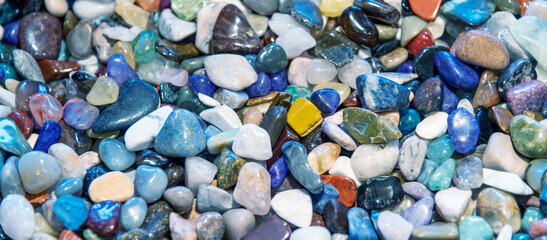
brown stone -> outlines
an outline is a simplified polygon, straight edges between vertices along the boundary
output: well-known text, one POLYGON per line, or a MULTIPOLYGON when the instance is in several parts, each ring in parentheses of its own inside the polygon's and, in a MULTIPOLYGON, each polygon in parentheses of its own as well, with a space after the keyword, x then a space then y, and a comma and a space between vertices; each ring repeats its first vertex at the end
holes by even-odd
POLYGON ((470 30, 463 35, 455 48, 455 54, 458 59, 464 62, 489 69, 497 70, 501 70, 507 67, 509 63, 509 54, 503 42, 485 31, 474 30, 470 30))
POLYGON ((508 134, 509 134, 509 129, 511 119, 515 116, 510 112, 510 111, 504 108, 497 106, 493 106, 490 111, 490 121, 495 124, 504 132, 508 134))
POLYGON ((338 200, 340 200, 346 207, 350 208, 354 206, 357 198, 357 189, 356 184, 354 180, 348 177, 343 176, 327 175, 320 175, 321 178, 324 184, 330 184, 334 186, 338 190, 339 194, 338 200))
POLYGON ((54 79, 62 77, 68 76, 70 72, 80 70, 80 65, 74 62, 67 61, 47 60, 38 61, 38 65, 46 82, 49 82, 54 79))
POLYGON ((262 120, 263 115, 262 114, 259 109, 253 107, 246 111, 245 116, 244 114, 243 124, 252 123, 256 125, 260 125, 260 123, 262 120))
POLYGON ((136 0, 136 4, 142 8, 144 10, 148 12, 150 12, 154 10, 158 10, 159 8, 160 0, 136 0))
POLYGON ((47 193, 43 191, 42 192, 35 194, 25 194, 25 197, 30 203, 35 204, 42 204, 46 202, 50 198, 50 194, 47 193))
POLYGON ((501 102, 502 98, 499 92, 498 92, 496 83, 499 76, 499 72, 490 70, 485 70, 481 75, 478 86, 475 92, 472 103, 473 107, 476 109, 481 105, 487 108, 495 105, 501 102))
POLYGON ((325 227, 325 223, 324 222, 323 217, 322 215, 315 212, 313 212, 311 226, 320 226, 325 227))
POLYGON ((348 107, 362 107, 362 104, 359 96, 357 91, 353 91, 348 97, 342 104, 343 106, 347 108, 348 107))
POLYGON ((278 92, 273 91, 268 94, 267 95, 255 98, 251 98, 247 101, 246 106, 255 106, 264 103, 268 102, 272 102, 278 92))

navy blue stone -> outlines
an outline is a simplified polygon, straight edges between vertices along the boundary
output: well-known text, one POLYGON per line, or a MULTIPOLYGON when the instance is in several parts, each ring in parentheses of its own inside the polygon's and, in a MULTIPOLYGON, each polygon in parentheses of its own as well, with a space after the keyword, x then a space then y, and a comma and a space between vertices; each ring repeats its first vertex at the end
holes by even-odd
POLYGON ((324 184, 323 191, 319 194, 312 194, 311 196, 313 207, 313 211, 320 214, 323 214, 323 210, 325 206, 330 199, 336 199, 340 196, 338 191, 333 185, 329 184, 324 184))
POLYGON ((323 183, 321 179, 317 173, 316 174, 307 161, 307 150, 301 143, 290 141, 283 144, 281 148, 283 154, 287 162, 290 172, 298 182, 312 194, 319 194, 323 189, 323 183))
POLYGON ((375 57, 379 57, 384 55, 394 50, 400 46, 400 41, 398 40, 391 40, 380 45, 374 52, 373 56, 375 57))
POLYGON ((94 166, 87 171, 84 177, 82 191, 84 196, 89 196, 88 192, 91 182, 101 176, 107 173, 102 166, 94 166))
POLYGON ((419 111, 422 116, 426 116, 433 112, 440 111, 442 108, 444 96, 444 83, 438 78, 434 77, 426 80, 420 86, 417 90, 414 97, 413 102, 415 109, 419 111))
POLYGON ((356 82, 359 95, 363 107, 375 112, 390 111, 400 111, 408 108, 411 100, 409 99, 411 91, 399 84, 386 78, 372 75, 364 74, 357 77, 356 82))
POLYGON ((213 97, 216 89, 216 85, 206 76, 200 75, 190 75, 188 79, 189 84, 196 94, 201 93, 210 97, 213 97))
POLYGON ((448 84, 455 88, 460 89, 467 90, 471 90, 476 88, 479 82, 479 76, 476 71, 459 60, 453 55, 445 51, 440 51, 435 56, 435 65, 441 76, 444 81, 448 84))
POLYGON ((261 97, 266 95, 270 92, 271 86, 270 78, 269 77, 266 73, 262 72, 258 74, 258 76, 257 81, 246 89, 247 95, 248 93, 249 98, 261 97))
POLYGON ((284 68, 288 65, 288 60, 284 49, 278 44, 273 43, 267 45, 261 50, 257 56, 255 64, 257 69, 261 72, 272 73, 276 72, 284 68))
POLYGON ((349 236, 349 240, 378 240, 378 237, 374 228, 372 224, 371 219, 368 213, 364 209, 356 207, 350 208, 347 214, 348 220, 349 236))
POLYGON ((8 23, 3 26, 4 28, 4 32, 2 40, 6 42, 11 44, 18 45, 19 41, 19 27, 20 19, 17 20, 9 23, 8 23))
POLYGON ((132 79, 125 82, 121 87, 119 97, 113 104, 109 106, 101 113, 92 127, 92 131, 97 134, 120 130, 124 130, 128 128, 137 121, 158 108, 160 101, 158 92, 150 85, 139 79, 132 79))
POLYGON ((543 186, 543 187, 540 193, 540 207, 543 212, 547 212, 547 186, 543 186))
POLYGON ((511 88, 524 82, 528 81, 528 79, 537 79, 537 74, 533 65, 530 61, 524 59, 520 59, 513 62, 505 69, 501 71, 500 75, 497 80, 497 85, 499 93, 505 98, 506 96, 506 92, 511 88))
POLYGON ((403 86, 415 94, 417 90, 421 84, 422 83, 418 80, 411 80, 411 81, 404 83, 403 86))
POLYGON ((419 112, 411 108, 400 111, 400 118, 399 122, 398 127, 402 134, 405 135, 410 132, 413 131, 421 120, 421 118, 419 112))
POLYGON ((328 230, 332 233, 337 233, 348 234, 348 218, 347 214, 349 209, 339 200, 334 198, 328 201, 323 210, 323 216, 325 224, 328 230))
POLYGON ((450 87, 446 84, 444 84, 444 96, 442 110, 443 112, 450 113, 455 110, 456 110, 459 99, 458 97, 451 87, 450 87))
POLYGON ((396 70, 396 72, 405 73, 414 73, 414 62, 413 60, 409 60, 400 65, 396 70))
POLYGON ((289 171, 289 169, 285 159, 282 155, 273 165, 269 168, 268 172, 270 173, 271 179, 271 188, 275 188, 279 187, 287 175, 289 171))
POLYGON ((404 197, 404 193, 400 179, 394 176, 379 176, 370 178, 360 185, 358 189, 357 198, 357 206, 362 208, 366 210, 380 209, 392 206, 397 204, 402 201, 404 197))
POLYGON ((5 77, 5 73, 3 69, 1 67, 0 69, 0 82, 2 82, 2 85, 6 85, 4 83, 5 77))
POLYGON ((51 145, 52 145, 58 142, 60 137, 61 137, 62 129, 59 123, 52 121, 49 120, 45 122, 40 130, 40 133, 33 149, 35 151, 41 151, 47 153, 51 145))
POLYGON ((327 88, 325 89, 321 89, 316 91, 312 93, 311 97, 311 101, 320 111, 326 115, 330 115, 336 112, 336 110, 338 107, 340 100, 340 96, 337 91, 327 88))
POLYGON ((284 68, 274 73, 269 73, 268 75, 270 79, 271 85, 271 91, 276 91, 280 92, 284 91, 287 87, 288 86, 287 79, 287 72, 286 68, 284 68))
POLYGON ((450 137, 450 141, 456 152, 463 153, 467 153, 474 149, 478 141, 479 137, 479 125, 477 121, 473 115, 469 111, 462 107, 461 107, 450 113, 447 120, 448 124, 448 130, 450 137))
POLYGON ((493 133, 494 131, 489 117, 489 113, 488 109, 481 105, 477 108, 476 113, 476 118, 479 125, 480 132, 479 133, 479 144, 485 143, 486 144, 493 133))
POLYGON ((450 51, 447 47, 439 45, 423 48, 417 55, 414 60, 414 70, 418 75, 420 79, 425 80, 435 76, 435 65, 434 60, 437 53, 441 51, 450 51))
POLYGON ((318 30, 322 28, 323 24, 322 16, 321 12, 317 6, 313 3, 309 1, 294 1, 291 6, 291 14, 295 20, 304 26, 311 29, 316 29, 318 30))

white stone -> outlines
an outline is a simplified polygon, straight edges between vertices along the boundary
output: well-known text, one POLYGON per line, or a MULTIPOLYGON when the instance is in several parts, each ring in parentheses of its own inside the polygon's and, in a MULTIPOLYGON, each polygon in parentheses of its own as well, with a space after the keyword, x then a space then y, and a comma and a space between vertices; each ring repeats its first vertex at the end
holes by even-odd
POLYGON ((298 57, 291 61, 291 62, 289 66, 287 79, 290 84, 293 85, 303 86, 304 87, 309 88, 309 85, 307 79, 307 70, 312 61, 312 59, 303 57, 298 57))
POLYGON ((212 38, 213 30, 214 27, 219 14, 223 7, 227 5, 227 3, 219 2, 211 3, 200 9, 197 16, 196 25, 195 45, 201 52, 205 54, 209 54, 209 43, 212 38))
POLYGON ((173 108, 169 106, 164 106, 150 113, 133 124, 129 128, 126 132, 124 140, 126 148, 130 151, 140 151, 148 148, 152 146, 155 138, 164 124, 166 120, 173 110, 173 108))
POLYGON ((184 180, 186 187, 190 189, 195 196, 200 184, 209 184, 213 181, 215 176, 217 172, 217 166, 210 162, 202 158, 198 157, 191 157, 185 159, 184 169, 185 171, 184 176, 184 180))
POLYGON ((16 88, 20 82, 21 81, 19 81, 15 79, 9 78, 5 80, 4 83, 7 90, 14 93, 16 92, 16 88))
POLYGON ((338 126, 330 122, 326 121, 322 123, 322 127, 323 131, 330 139, 334 141, 338 144, 343 148, 349 151, 353 151, 357 149, 357 145, 355 141, 345 132, 338 126))
MULTIPOLYGON (((0 33, 2 37, 4 33, 4 29, 1 25, 0 28, 0 33)), ((3 2, 4 1, 0 1, 0 6, 3 2)))
POLYGON ((260 164, 253 162, 248 162, 241 167, 236 185, 233 192, 233 199, 255 215, 265 215, 270 211, 271 195, 271 178, 268 170, 260 164))
POLYGON ((253 84, 257 81, 258 75, 249 63, 246 58, 240 55, 230 54, 215 54, 204 59, 204 64, 207 74, 210 79, 216 86, 234 91, 239 91, 244 89, 253 84))
POLYGON ((337 70, 334 64, 329 61, 325 59, 313 59, 309 65, 308 64, 306 76, 307 80, 310 84, 314 85, 331 81, 335 78, 337 74, 337 70))
POLYGON ((261 37, 264 35, 268 28, 268 17, 256 14, 246 14, 246 17, 249 23, 257 35, 257 36, 261 37))
POLYGON ((511 225, 509 224, 505 224, 500 231, 497 236, 496 240, 511 240, 512 238, 513 233, 513 229, 511 225))
POLYGON ((34 215, 34 210, 32 206, 29 202, 24 196, 15 194, 11 194, 6 197, 2 200, 0 207, 0 224, 7 235, 15 240, 26 240, 30 239, 34 231, 35 224, 34 215))
POLYGON ((421 137, 425 139, 434 139, 439 137, 446 133, 448 129, 448 124, 447 122, 448 114, 444 112, 440 111, 431 114, 424 119, 417 125, 416 129, 416 133, 421 137))
POLYGON ((271 30, 279 36, 283 35, 284 34, 290 30, 294 28, 300 28, 306 31, 310 31, 309 30, 296 21, 292 16, 288 14, 278 13, 274 13, 270 19, 268 23, 269 26, 271 30))
POLYGON ((86 171, 93 167, 98 165, 102 162, 100 157, 98 153, 93 151, 87 151, 80 155, 79 156, 80 161, 82 162, 86 170, 86 171))
POLYGON ((528 162, 523 158, 516 153, 512 143, 511 137, 508 135, 500 132, 496 132, 490 136, 486 148, 482 157, 482 162, 484 167, 495 170, 510 172, 516 174, 521 178, 523 178, 527 168, 528 162))
POLYGON ((486 168, 483 168, 483 184, 491 186, 507 192, 509 192, 518 195, 530 195, 534 193, 534 191, 517 175, 513 173, 494 170, 486 168))
POLYGON ((457 222, 464 212, 471 198, 472 192, 471 190, 461 190, 456 187, 452 187, 440 191, 435 194, 435 201, 438 210, 442 215, 448 222, 457 222))
POLYGON ((1 87, 0 88, 0 104, 1 104, 8 107, 12 109, 15 109, 16 107, 16 103, 15 101, 16 97, 14 93, 7 90, 1 87))
POLYGON ((4 105, 0 105, 0 117, 5 117, 11 113, 11 111, 12 111, 10 107, 4 105))
POLYGON ((300 28, 292 28, 285 33, 279 36, 276 40, 276 44, 279 44, 285 51, 288 59, 292 59, 297 57, 301 55, 305 51, 315 46, 317 41, 306 31, 300 28))
POLYGON ((80 71, 84 71, 92 73, 94 73, 98 71, 100 66, 99 64, 99 60, 97 56, 92 54, 88 57, 83 59, 78 59, 74 57, 73 56, 69 57, 69 61, 75 62, 82 67, 80 71))
POLYGON ((539 122, 539 123, 546 128, 547 128, 547 119, 545 119, 539 122))
POLYGON ((198 93, 198 99, 206 106, 211 108, 213 107, 217 107, 221 105, 220 102, 219 102, 213 98, 210 97, 204 94, 200 93, 198 93))
POLYGON ((62 17, 65 15, 68 10, 68 4, 66 0, 45 0, 44 3, 47 11, 52 15, 58 17, 62 17))
POLYGON ((73 149, 66 145, 62 143, 58 143, 51 145, 48 151, 48 154, 56 158, 61 168, 61 177, 77 177, 83 179, 85 175, 86 171, 85 165, 83 163, 80 159, 78 155, 73 149))
POLYGON ((434 21, 428 23, 428 24, 426 27, 430 32, 434 39, 440 38, 444 33, 446 24, 446 20, 440 15, 438 15, 435 19, 434 21))
POLYGON ((413 230, 413 225, 407 221, 399 215, 390 211, 384 211, 379 214, 377 222, 378 222, 378 227, 385 240, 398 240, 409 239, 411 234, 413 230))
POLYGON ((398 163, 399 168, 402 174, 407 180, 411 181, 416 180, 420 173, 426 154, 428 145, 426 141, 420 140, 410 141, 407 145, 402 146, 399 154, 398 163))
POLYGON ((92 20, 102 15, 108 18, 114 14, 115 10, 115 2, 108 2, 88 0, 77 0, 73 5, 72 9, 75 15, 81 20, 92 20))
MULTIPOLYGON (((362 59, 365 59, 369 57, 372 57, 372 50, 368 47, 364 46, 360 46, 362 47, 360 48, 357 55, 356 56, 362 59)), ((341 29, 340 32, 343 33, 344 33, 343 29, 341 29)))
POLYGON ((131 29, 124 27, 118 26, 116 27, 108 27, 103 29, 103 34, 109 38, 110 39, 114 40, 118 40, 128 42, 130 42, 135 38, 136 34, 130 30, 131 29))
POLYGON ((158 29, 161 35, 166 39, 177 42, 182 40, 196 32, 196 24, 193 22, 188 22, 183 20, 179 18, 174 15, 171 9, 167 8, 162 11, 158 23, 158 29))
POLYGON ((206 109, 198 115, 205 121, 219 128, 220 130, 225 131, 241 127, 242 125, 241 121, 235 111, 226 105, 222 105, 214 108, 206 109))
POLYGON ((273 155, 270 141, 270 137, 267 131, 260 127, 252 123, 242 125, 235 137, 232 147, 233 152, 237 155, 241 157, 264 161, 270 159, 273 155))
POLYGON ((464 98, 465 99, 461 99, 458 103, 457 108, 459 108, 461 107, 466 109, 470 113, 474 116, 475 116, 475 112, 473 106, 470 101, 464 98))
MULTIPOLYGON (((484 24, 480 26, 480 27, 489 29, 493 36, 498 36, 498 35, 502 30, 507 29, 514 25, 517 21, 516 17, 510 12, 506 11, 496 11, 484 24)), ((528 7, 527 10, 529 9, 528 7)))
POLYGON ((271 200, 271 206, 277 215, 288 222, 296 226, 301 228, 310 226, 312 219, 312 203, 311 198, 308 193, 302 190, 297 189, 293 189, 277 193, 271 200))
POLYGON ((222 148, 227 147, 227 148, 231 148, 234 140, 239 130, 239 128, 235 128, 237 129, 233 129, 225 131, 210 137, 207 140, 207 148, 210 154, 217 154, 221 152, 222 148))
POLYGON ((306 227, 297 229, 293 231, 293 232, 290 236, 289 240, 331 240, 331 235, 329 231, 325 227, 319 226, 309 226, 311 227, 306 227))
POLYGON ((31 147, 32 148, 34 148, 35 145, 38 137, 39 135, 36 133, 32 133, 27 140, 27 141, 31 147))
POLYGON ((366 74, 372 74, 372 69, 369 63, 364 59, 358 56, 354 56, 352 62, 349 63, 338 69, 338 77, 342 83, 343 83, 356 90, 356 79, 359 75, 366 74))
MULTIPOLYGON (((340 126, 343 122, 343 110, 340 110, 335 113, 331 115, 324 118, 325 123, 326 122, 329 122, 338 126, 340 126)), ((342 101, 341 101, 342 103, 344 102, 342 101)))
POLYGON ((394 169, 397 163, 399 155, 399 140, 391 141, 385 144, 362 144, 355 150, 351 157, 351 162, 352 168, 358 180, 363 182, 370 178, 383 175, 386 175, 394 169))
POLYGON ((357 186, 358 187, 359 187, 361 183, 357 178, 355 174, 352 169, 351 163, 351 159, 345 156, 339 156, 330 170, 328 171, 329 175, 333 175, 342 176, 348 177, 354 180, 357 186))

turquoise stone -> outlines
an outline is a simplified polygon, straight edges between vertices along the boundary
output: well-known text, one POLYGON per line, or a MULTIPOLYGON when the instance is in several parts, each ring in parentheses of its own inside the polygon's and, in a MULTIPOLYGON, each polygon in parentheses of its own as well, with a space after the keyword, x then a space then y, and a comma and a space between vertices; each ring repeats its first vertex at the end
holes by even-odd
POLYGON ((494 233, 492 229, 488 223, 483 218, 476 216, 469 216, 461 221, 458 227, 460 236, 459 240, 466 240, 487 239, 491 239, 494 237, 494 233))
POLYGON ((374 228, 372 224, 371 219, 368 213, 362 208, 355 207, 350 209, 347 213, 349 233, 349 240, 377 240, 378 237, 374 228))
POLYGON ((55 189, 55 194, 59 197, 65 195, 70 195, 79 197, 82 193, 83 183, 82 179, 81 179, 77 177, 73 177, 69 178, 61 178, 58 182, 55 189))
POLYGON ((427 158, 433 161, 439 165, 441 164, 452 156, 454 152, 454 149, 450 141, 450 138, 448 134, 446 134, 434 140, 428 145, 426 155, 427 158))
POLYGON ((17 79, 17 74, 15 70, 12 66, 5 63, 0 63, 0 69, 2 69, 5 75, 4 74, 4 79, 17 79))
POLYGON ((510 129, 511 137, 513 144, 519 153, 528 157, 535 158, 547 158, 547 127, 543 126, 537 121, 525 115, 517 115, 511 119, 510 125, 510 129))
POLYGON ((156 52, 155 44, 156 40, 159 40, 159 36, 154 32, 149 30, 141 31, 133 40, 131 44, 132 44, 133 51, 136 64, 137 63, 142 64, 151 62, 154 59, 156 52))
POLYGON ((13 120, 3 117, 5 118, 0 118, 0 148, 4 150, 12 153, 16 155, 20 156, 32 150, 32 149, 17 126, 13 120))
POLYGON ((172 112, 167 119, 155 139, 154 148, 157 152, 168 157, 185 157, 194 156, 204 150, 206 146, 205 135, 195 114, 185 109, 177 109, 172 112))
POLYGON ((327 203, 330 199, 337 199, 339 195, 338 191, 333 185, 329 184, 324 184, 323 191, 319 194, 315 194, 311 195, 313 206, 313 211, 319 213, 319 214, 323 214, 323 209, 327 203))
POLYGON ((15 156, 8 158, 6 162, 2 168, 0 176, 0 186, 2 190, 2 195, 5 199, 9 194, 14 194, 25 195, 25 191, 23 187, 19 173, 17 169, 17 161, 20 159, 15 156))
POLYGON ((407 109, 406 109, 399 112, 400 116, 398 127, 402 134, 405 135, 413 131, 421 120, 421 118, 419 112, 411 108, 407 109))
POLYGON ((115 139, 111 138, 107 138, 102 140, 99 146, 99 154, 102 160, 108 168, 114 171, 122 171, 130 167, 135 161, 135 153, 128 150, 127 149, 124 144, 115 139))
POLYGON ((511 239, 512 240, 532 240, 532 239, 528 234, 524 233, 518 233, 514 235, 513 235, 511 239))
POLYGON ((417 179, 417 181, 423 184, 423 185, 427 185, 429 179, 435 171, 439 166, 436 162, 428 159, 425 159, 421 170, 419 175, 417 179))
POLYGON ((464 24, 468 26, 473 27, 478 26, 484 23, 491 17, 494 12, 496 7, 495 3, 491 0, 454 0, 446 2, 442 5, 440 9, 440 13, 448 19, 454 21, 464 24))
POLYGON ((138 228, 141 226, 145 219, 146 214, 147 210, 147 203, 143 198, 139 197, 132 197, 124 203, 121 209, 121 213, 120 217, 123 228, 128 230, 138 228))
POLYGON ((134 181, 136 193, 146 201, 146 202, 151 203, 156 201, 160 199, 164 191, 167 187, 168 180, 167 176, 163 170, 158 167, 154 167, 146 165, 142 165, 137 168, 134 181))
POLYGON ((291 103, 292 103, 298 98, 304 98, 310 100, 312 93, 312 91, 305 87, 300 86, 296 85, 291 85, 287 87, 284 92, 288 93, 292 96, 292 100, 291 103))
POLYGON ((546 217, 547 217, 547 214, 540 210, 539 208, 535 207, 528 207, 525 212, 522 218, 521 223, 521 230, 525 232, 528 232, 529 228, 532 224, 533 223, 546 217))
POLYGON ((88 208, 84 200, 80 198, 68 195, 65 195, 58 198, 53 205, 53 211, 57 217, 67 229, 72 230, 77 230, 85 221, 87 217, 88 208))
POLYGON ((68 61, 68 59, 70 55, 68 50, 66 41, 65 40, 61 40, 60 49, 59 54, 57 60, 60 61, 68 61))
POLYGON ((274 73, 284 68, 288 65, 288 62, 286 54, 283 48, 277 44, 273 43, 265 46, 258 54, 256 60, 255 65, 258 71, 261 72, 274 73))
POLYGON ((455 169, 456 165, 456 163, 454 159, 448 159, 434 171, 429 180, 427 184, 428 188, 432 191, 436 191, 445 189, 449 187, 451 183, 455 169))
POLYGON ((306 188, 310 193, 315 194, 320 194, 323 189, 323 183, 321 179, 318 174, 314 172, 307 160, 307 151, 305 147, 301 144, 293 141, 289 141, 282 145, 281 149, 289 167, 289 169, 292 174, 304 188, 306 188))
POLYGON ((57 159, 52 156, 40 151, 32 151, 27 153, 20 158, 18 162, 18 169, 25 191, 31 194, 36 194, 47 189, 55 184, 61 176, 61 168, 57 159))

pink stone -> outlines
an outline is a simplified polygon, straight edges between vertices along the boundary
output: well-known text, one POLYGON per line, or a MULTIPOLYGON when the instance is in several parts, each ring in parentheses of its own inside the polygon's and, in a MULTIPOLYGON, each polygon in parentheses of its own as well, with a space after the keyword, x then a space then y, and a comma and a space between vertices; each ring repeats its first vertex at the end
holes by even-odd
POLYGON ((48 94, 44 93, 36 93, 30 98, 29 103, 29 107, 31 111, 32 116, 40 127, 47 121, 49 120, 53 121, 58 122, 62 119, 63 115, 63 107, 56 98, 48 94))

